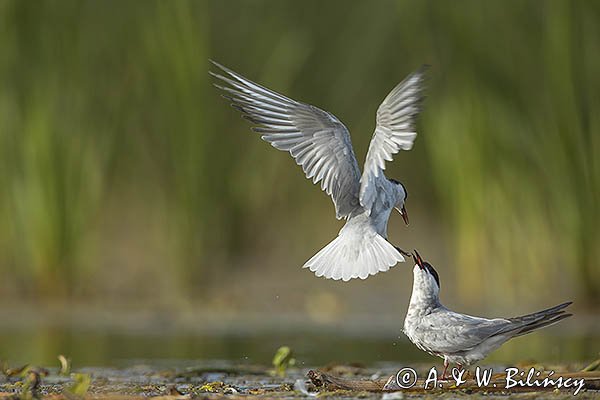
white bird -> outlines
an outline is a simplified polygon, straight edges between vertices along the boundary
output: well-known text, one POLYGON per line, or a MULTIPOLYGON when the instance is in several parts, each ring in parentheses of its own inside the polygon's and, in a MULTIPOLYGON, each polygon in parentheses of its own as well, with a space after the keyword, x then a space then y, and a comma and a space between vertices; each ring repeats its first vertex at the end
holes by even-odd
POLYGON ((338 219, 346 219, 345 224, 336 238, 304 264, 303 268, 308 268, 320 277, 347 281, 354 278, 366 279, 370 275, 385 271, 410 255, 389 243, 387 239, 387 224, 392 209, 396 208, 408 226, 408 217, 405 206, 407 191, 400 182, 386 178, 383 172, 386 161, 392 161, 392 156, 402 150, 410 150, 416 137, 415 119, 420 110, 424 67, 409 76, 390 92, 378 109, 375 130, 368 151, 362 176, 353 150, 348 129, 333 115, 314 106, 296 101, 257 84, 221 65, 212 61, 225 75, 209 72, 227 85, 214 85, 227 93, 223 96, 232 102, 232 106, 243 113, 243 117, 258 125, 252 129, 276 149, 288 152, 302 168, 307 178, 320 185, 322 190, 332 197, 338 219))
POLYGON ((440 282, 438 273, 428 262, 424 262, 415 249, 414 256, 416 263, 413 272, 414 277, 412 293, 403 329, 408 338, 421 350, 444 359, 444 371, 441 378, 445 378, 447 368, 450 363, 457 364, 460 369, 479 361, 510 339, 556 323, 573 314, 565 314, 564 309, 573 302, 567 302, 551 308, 519 317, 490 319, 466 315, 449 310, 441 304, 439 298, 440 282))

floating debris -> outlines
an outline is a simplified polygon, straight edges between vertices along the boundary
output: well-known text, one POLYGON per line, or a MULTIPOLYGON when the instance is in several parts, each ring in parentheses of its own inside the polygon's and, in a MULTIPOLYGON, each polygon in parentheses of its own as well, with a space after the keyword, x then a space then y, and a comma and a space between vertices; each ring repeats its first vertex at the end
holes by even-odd
POLYGON ((582 372, 586 372, 597 371, 599 368, 600 370, 600 359, 597 359, 582 369, 582 372))
POLYGON ((200 386, 200 391, 203 392, 215 393, 219 391, 219 390, 223 388, 224 384, 222 381, 213 381, 215 382, 211 382, 204 384, 201 388, 200 386))
POLYGON ((25 377, 26 373, 30 369, 30 365, 26 364, 20 367, 16 368, 9 368, 7 363, 3 361, 2 366, 2 373, 7 377, 11 377, 20 376, 25 377))
POLYGON ((318 392, 310 392, 308 389, 306 381, 303 379, 297 379, 293 387, 294 390, 299 392, 305 395, 305 396, 314 397, 318 396, 318 392))
MULTIPOLYGON (((147 365, 120 369, 112 368, 85 368, 67 378, 59 374, 59 368, 54 368, 48 376, 46 370, 36 367, 30 367, 24 377, 0 380, 0 400, 68 400, 101 399, 138 400, 145 398, 155 398, 159 400, 177 400, 225 398, 236 399, 257 396, 276 399, 329 398, 365 398, 371 400, 392 400, 422 396, 452 398, 472 393, 477 399, 487 394, 504 396, 509 394, 521 399, 544 398, 566 399, 572 397, 573 388, 562 387, 554 393, 550 387, 525 387, 506 390, 497 373, 493 375, 487 388, 477 386, 472 375, 460 388, 445 382, 443 389, 424 390, 423 381, 432 365, 426 364, 411 365, 420 377, 414 388, 404 388, 397 387, 385 390, 384 386, 388 380, 395 381, 398 365, 394 363, 380 363, 375 366, 365 366, 362 371, 342 376, 320 370, 312 370, 305 376, 306 370, 295 368, 288 369, 284 378, 274 375, 265 367, 262 375, 241 373, 221 374, 222 378, 211 380, 205 374, 180 377, 177 372, 186 368, 174 366, 172 370, 166 370, 162 367, 147 365), (493 387, 494 382, 498 388, 493 387)), ((574 364, 570 366, 563 365, 559 374, 566 379, 585 379, 585 385, 577 399, 586 400, 598 397, 600 386, 600 371, 578 372, 586 365, 574 364)), ((206 362, 202 365, 211 371, 211 365, 217 367, 235 367, 236 363, 229 364, 219 361, 214 363, 206 362)), ((332 368, 338 372, 347 373, 343 368, 332 368)), ((544 365, 544 371, 550 371, 550 365, 544 365)))

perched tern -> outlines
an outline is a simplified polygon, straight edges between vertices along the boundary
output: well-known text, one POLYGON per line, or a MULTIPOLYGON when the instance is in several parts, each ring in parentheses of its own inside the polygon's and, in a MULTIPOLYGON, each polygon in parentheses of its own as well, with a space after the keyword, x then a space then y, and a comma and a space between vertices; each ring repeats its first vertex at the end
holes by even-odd
POLYGON ((510 339, 556 323, 573 314, 565 314, 564 309, 572 303, 567 302, 554 307, 520 317, 487 319, 454 312, 443 306, 439 301, 440 280, 438 274, 431 264, 422 260, 415 249, 414 256, 416 264, 413 270, 414 279, 412 293, 404 325, 404 332, 419 349, 444 359, 444 371, 441 377, 445 378, 447 368, 450 363, 457 364, 460 369, 479 361, 510 339))
POLYGON ((415 120, 420 110, 424 73, 424 67, 409 76, 392 90, 377 109, 376 128, 370 143, 362 176, 353 150, 349 132, 342 122, 330 113, 311 105, 299 102, 264 87, 213 61, 214 65, 220 69, 220 73, 209 72, 221 83, 214 85, 225 92, 224 97, 231 101, 231 105, 242 113, 243 117, 257 125, 253 130, 276 149, 289 152, 308 177, 332 198, 338 219, 346 219, 345 224, 336 238, 304 264, 303 268, 308 268, 320 277, 346 281, 355 278, 365 279, 370 275, 385 271, 410 255, 387 241, 387 226, 392 208, 398 210, 407 226, 409 221, 405 206, 407 191, 402 183, 388 178, 384 175, 385 161, 392 161, 392 156, 402 150, 410 150, 416 137, 415 120))

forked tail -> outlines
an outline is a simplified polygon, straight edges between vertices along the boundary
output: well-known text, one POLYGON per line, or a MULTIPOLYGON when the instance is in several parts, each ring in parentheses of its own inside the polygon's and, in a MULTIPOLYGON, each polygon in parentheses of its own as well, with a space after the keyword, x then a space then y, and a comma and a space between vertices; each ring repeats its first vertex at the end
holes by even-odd
POLYGON ((521 326, 514 330, 516 336, 524 335, 533 331, 556 323, 568 317, 572 316, 572 314, 565 313, 565 308, 569 306, 573 302, 567 302, 557 306, 534 313, 523 316, 512 318, 508 320, 521 326))
POLYGON ((328 279, 348 281, 354 278, 365 279, 369 276, 388 270, 399 262, 403 262, 404 258, 397 249, 371 227, 366 225, 346 225, 336 238, 304 264, 303 268, 308 268, 319 277, 324 277, 328 279))

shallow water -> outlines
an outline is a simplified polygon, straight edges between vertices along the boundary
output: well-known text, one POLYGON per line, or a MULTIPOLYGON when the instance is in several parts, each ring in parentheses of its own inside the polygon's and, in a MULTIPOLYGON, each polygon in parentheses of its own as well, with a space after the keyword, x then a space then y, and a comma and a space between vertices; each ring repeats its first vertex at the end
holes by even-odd
MULTIPOLYGON (((358 378, 367 379, 373 376, 389 377, 402 366, 413 366, 423 372, 434 366, 441 370, 441 360, 420 351, 403 336, 390 318, 355 318, 334 323, 311 323, 302 318, 275 317, 268 319, 252 318, 201 318, 184 323, 179 320, 136 320, 131 316, 117 318, 111 314, 99 319, 99 314, 88 313, 93 318, 65 318, 59 314, 41 313, 42 319, 18 313, 11 316, 6 313, 0 333, 0 358, 14 368, 27 364, 47 368, 50 375, 41 378, 40 395, 61 393, 73 383, 73 377, 59 376, 57 355, 63 354, 72 360, 72 371, 91 377, 90 394, 105 395, 158 396, 183 394, 188 398, 198 396, 256 395, 271 398, 303 398, 302 394, 293 388, 295 383, 305 381, 308 370, 330 366, 336 375, 351 374, 358 378), (285 377, 274 377, 269 372, 274 353, 282 345, 291 346, 296 362, 285 377)), ((511 341, 481 363, 501 370, 507 366, 533 365, 537 368, 576 371, 597 358, 600 351, 600 337, 596 324, 576 325, 565 324, 511 341)), ((20 393, 22 387, 19 377, 4 378, 0 374, 0 394, 20 393)), ((569 398, 569 392, 554 393, 543 392, 540 398, 569 398)), ((336 397, 355 398, 358 392, 335 393, 336 397)), ((359 392, 362 398, 381 398, 381 394, 359 392)), ((587 392, 578 398, 593 398, 597 393, 587 392)), ((442 398, 456 393, 438 393, 442 398)))
MULTIPOLYGON (((46 366, 57 365, 57 355, 64 354, 73 360, 74 365, 85 366, 117 366, 130 365, 132 360, 224 360, 269 365, 276 349, 283 345, 291 347, 300 366, 305 365, 322 365, 334 362, 357 362, 367 366, 382 362, 430 362, 437 365, 440 360, 420 351, 402 336, 384 334, 380 336, 356 333, 307 331, 242 333, 231 332, 215 335, 184 333, 117 332, 108 330, 91 330, 68 327, 39 327, 30 329, 3 329, 0 335, 0 359, 7 360, 14 364, 27 363, 46 366)), ((600 337, 597 333, 557 334, 552 330, 512 340, 489 357, 486 362, 510 363, 525 360, 543 362, 568 362, 592 360, 597 358, 600 351, 600 337)))

